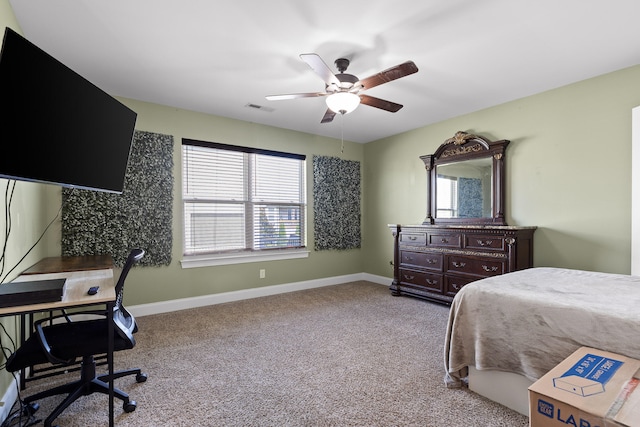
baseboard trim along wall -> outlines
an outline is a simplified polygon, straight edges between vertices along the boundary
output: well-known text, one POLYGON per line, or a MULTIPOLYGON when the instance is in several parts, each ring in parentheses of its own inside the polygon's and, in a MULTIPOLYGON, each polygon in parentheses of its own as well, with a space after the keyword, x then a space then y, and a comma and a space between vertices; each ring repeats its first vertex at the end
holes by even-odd
POLYGON ((363 280, 387 286, 391 285, 392 279, 386 277, 374 275, 366 273, 358 273, 356 274, 339 276, 292 283, 268 286, 243 290, 166 301, 161 302, 127 306, 127 310, 137 317, 163 313, 242 300, 302 290, 334 285, 363 280))
POLYGON ((13 406, 18 398, 18 394, 19 374, 16 374, 14 381, 6 389, 1 401, 3 403, 0 407, 0 421, 4 422, 10 414, 13 406))
MULTIPOLYGON (((139 317, 210 305, 290 292, 357 281, 367 281, 387 286, 393 282, 391 278, 363 273, 347 275, 293 283, 283 284, 203 296, 131 306, 126 307, 134 316, 139 317)), ((11 383, 6 389, 1 401, 0 410, 0 422, 6 419, 9 415, 13 405, 18 398, 17 383, 11 383)))

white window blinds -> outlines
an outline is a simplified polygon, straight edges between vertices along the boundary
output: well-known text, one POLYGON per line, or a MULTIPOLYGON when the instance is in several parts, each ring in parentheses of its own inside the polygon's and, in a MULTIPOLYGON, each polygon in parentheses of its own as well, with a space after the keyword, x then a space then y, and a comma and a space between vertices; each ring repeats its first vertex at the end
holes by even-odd
POLYGON ((299 248, 305 246, 305 226, 306 208, 305 185, 305 156, 292 154, 183 139, 184 255, 227 252, 275 250, 285 248, 299 248))

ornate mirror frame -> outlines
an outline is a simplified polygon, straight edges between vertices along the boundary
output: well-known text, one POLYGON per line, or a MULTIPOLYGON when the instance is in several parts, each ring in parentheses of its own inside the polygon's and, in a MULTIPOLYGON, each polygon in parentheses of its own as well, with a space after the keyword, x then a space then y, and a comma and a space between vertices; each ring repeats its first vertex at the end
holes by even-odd
POLYGON ((510 140, 491 141, 481 136, 459 131, 453 137, 448 139, 431 155, 420 156, 424 163, 427 173, 427 213, 423 224, 454 224, 458 225, 475 224, 506 225, 504 212, 505 198, 505 151, 510 140), (437 218, 437 172, 438 166, 478 159, 487 158, 492 158, 491 195, 491 214, 485 217, 445 218, 437 218))

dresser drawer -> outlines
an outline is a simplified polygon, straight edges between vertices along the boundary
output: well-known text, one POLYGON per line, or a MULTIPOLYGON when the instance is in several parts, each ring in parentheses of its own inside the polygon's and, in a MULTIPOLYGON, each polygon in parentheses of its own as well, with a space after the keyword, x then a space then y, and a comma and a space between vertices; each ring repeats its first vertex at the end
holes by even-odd
POLYGON ((463 286, 476 280, 478 280, 477 278, 465 277, 461 277, 450 275, 445 277, 445 295, 453 297, 461 290, 463 286))
POLYGON ((442 294, 443 288, 443 277, 441 274, 437 274, 405 269, 400 268, 400 280, 401 284, 411 286, 420 289, 428 289, 432 291, 436 291, 442 294))
POLYGON ((506 271, 506 264, 504 260, 497 260, 485 258, 475 258, 451 255, 447 257, 446 271, 462 274, 483 277, 487 277, 504 274, 506 271))
POLYGON ((428 233, 428 245, 433 246, 451 248, 461 248, 462 234, 439 233, 428 233))
POLYGON ((426 233, 409 233, 401 232, 399 238, 399 243, 405 245, 426 246, 426 233))
POLYGON ((533 264, 533 233, 536 227, 520 227, 497 225, 456 223, 456 222, 429 223, 426 221, 421 225, 402 226, 398 224, 389 224, 394 240, 393 265, 393 281, 390 287, 393 296, 405 295, 442 303, 450 304, 458 292, 469 283, 489 277, 498 276, 509 272, 530 268, 533 264))
POLYGON ((401 266, 417 267, 437 271, 442 271, 443 261, 443 255, 439 253, 425 253, 402 250, 401 253, 401 266))
POLYGON ((465 235, 465 248, 469 249, 486 250, 505 251, 505 243, 504 238, 496 236, 469 235, 465 235))

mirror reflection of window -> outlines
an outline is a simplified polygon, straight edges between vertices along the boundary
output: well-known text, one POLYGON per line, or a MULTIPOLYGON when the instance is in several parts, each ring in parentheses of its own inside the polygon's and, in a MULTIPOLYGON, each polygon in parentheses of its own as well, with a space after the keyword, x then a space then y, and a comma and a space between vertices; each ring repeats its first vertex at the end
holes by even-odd
POLYGON ((457 177, 450 177, 441 175, 437 175, 437 211, 436 216, 439 218, 456 218, 458 215, 458 184, 457 177))
POLYGON ((492 214, 492 157, 481 158, 443 164, 437 166, 436 197, 436 218, 446 219, 451 218, 490 218, 492 214))

